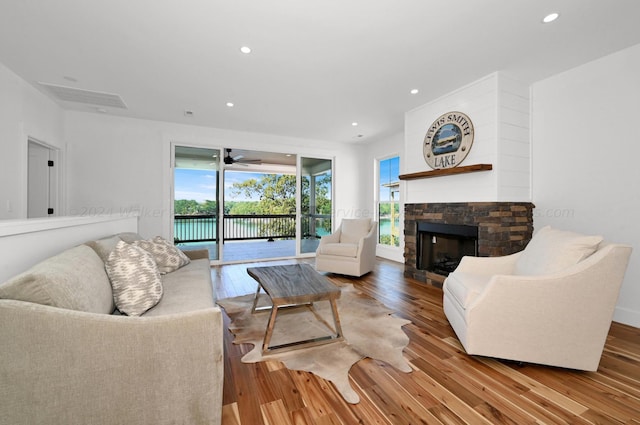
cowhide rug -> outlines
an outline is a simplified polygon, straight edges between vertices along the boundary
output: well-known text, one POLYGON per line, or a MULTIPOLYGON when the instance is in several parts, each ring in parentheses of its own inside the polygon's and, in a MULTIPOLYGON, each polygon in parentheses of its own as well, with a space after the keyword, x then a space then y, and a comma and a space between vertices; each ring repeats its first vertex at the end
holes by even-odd
MULTIPOLYGON (((391 316, 392 311, 377 301, 359 292, 351 284, 341 287, 342 293, 337 302, 339 314, 345 340, 318 346, 262 355, 262 344, 270 311, 261 311, 251 315, 253 294, 219 300, 218 304, 223 307, 231 320, 229 329, 235 335, 234 344, 253 344, 254 348, 241 359, 245 363, 253 363, 265 360, 279 360, 289 369, 307 371, 333 383, 348 403, 359 403, 359 396, 349 384, 348 373, 353 364, 366 357, 383 361, 403 372, 411 372, 411 368, 401 353, 410 340, 401 328, 411 321, 391 316)), ((306 307, 279 310, 270 346, 327 335, 334 334, 332 317, 329 302, 323 301, 314 303, 316 313, 306 307)), ((269 305, 269 299, 265 294, 260 294, 259 305, 269 305)))

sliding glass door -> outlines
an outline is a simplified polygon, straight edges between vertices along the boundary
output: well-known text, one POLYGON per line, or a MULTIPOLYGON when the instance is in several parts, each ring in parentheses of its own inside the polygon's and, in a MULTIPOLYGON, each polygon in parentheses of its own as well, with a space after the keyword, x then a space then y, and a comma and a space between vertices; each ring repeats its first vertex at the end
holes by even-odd
POLYGON ((219 218, 220 180, 220 150, 216 149, 184 146, 174 146, 173 189, 173 227, 174 243, 184 250, 207 249, 211 260, 219 260, 220 222, 219 218))
POLYGON ((296 256, 296 156, 292 154, 225 148, 224 175, 223 262, 243 262, 262 259, 289 258, 296 256))
POLYGON ((315 253, 321 236, 331 233, 332 191, 332 160, 302 157, 300 163, 300 217, 300 253, 315 253))
POLYGON ((328 234, 332 231, 332 159, 299 157, 293 154, 225 148, 210 148, 181 145, 172 145, 173 212, 171 225, 175 244, 186 250, 208 248, 210 260, 224 263, 243 262, 267 259, 288 258, 315 253, 321 236, 328 234))

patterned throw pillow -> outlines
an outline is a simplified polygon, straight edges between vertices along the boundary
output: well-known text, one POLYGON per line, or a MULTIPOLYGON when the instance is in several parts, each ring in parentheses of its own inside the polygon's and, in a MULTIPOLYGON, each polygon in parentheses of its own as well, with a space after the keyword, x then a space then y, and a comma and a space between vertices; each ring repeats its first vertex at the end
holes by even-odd
POLYGON ((109 256, 105 264, 106 270, 111 282, 115 304, 119 311, 130 316, 140 316, 159 302, 163 293, 163 288, 157 266, 151 255, 141 248, 121 241, 116 246, 109 256))
POLYGON ((151 254, 155 261, 161 274, 170 273, 190 263, 190 259, 180 250, 160 236, 157 236, 150 240, 142 240, 134 241, 132 244, 141 248, 151 254))

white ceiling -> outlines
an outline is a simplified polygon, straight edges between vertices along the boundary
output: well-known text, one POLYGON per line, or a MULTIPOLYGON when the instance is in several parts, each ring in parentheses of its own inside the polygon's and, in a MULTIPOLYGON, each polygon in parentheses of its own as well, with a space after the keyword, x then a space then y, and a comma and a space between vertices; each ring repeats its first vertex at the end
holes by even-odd
POLYGON ((0 62, 45 93, 39 82, 119 95, 128 108, 105 107, 106 113, 87 103, 59 102, 63 108, 230 129, 332 141, 357 142, 372 140, 402 131, 405 112, 499 69, 526 82, 536 81, 640 42, 640 0, 79 0, 1 0, 0 5, 0 62), (562 16, 553 24, 540 24, 544 14, 557 10, 562 16), (254 49, 248 56, 238 50, 245 45, 254 49), (421 91, 414 96, 408 92, 415 87, 421 91), (184 110, 194 111, 191 117, 184 116, 184 110))

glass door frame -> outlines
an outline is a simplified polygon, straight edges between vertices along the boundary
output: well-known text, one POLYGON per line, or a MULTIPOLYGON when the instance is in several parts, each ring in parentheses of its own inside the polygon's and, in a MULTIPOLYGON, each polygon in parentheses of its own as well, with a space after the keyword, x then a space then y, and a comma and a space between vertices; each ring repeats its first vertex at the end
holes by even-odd
POLYGON ((296 167, 297 190, 296 191, 296 257, 302 258, 315 257, 315 251, 311 252, 302 252, 302 240, 303 236, 302 229, 302 196, 303 158, 315 159, 331 161, 331 189, 330 193, 331 199, 331 211, 330 215, 331 225, 331 231, 333 232, 335 228, 335 207, 334 203, 335 199, 335 156, 328 156, 305 154, 297 154, 296 167))
POLYGON ((224 203, 219 200, 224 195, 224 173, 222 168, 223 152, 224 152, 222 147, 186 142, 170 141, 170 157, 169 188, 169 224, 168 228, 169 236, 169 240, 173 242, 175 235, 175 170, 176 168, 175 163, 176 147, 182 147, 218 151, 217 166, 217 196, 216 203, 217 207, 216 234, 216 241, 217 255, 216 259, 209 259, 212 265, 221 264, 223 256, 222 227, 224 208, 224 203))
MULTIPOLYGON (((399 246, 380 244, 378 241, 376 245, 376 255, 397 262, 404 263, 404 204, 405 194, 404 192, 405 186, 400 179, 398 191, 399 199, 397 200, 399 207, 399 221, 398 232, 399 246)), ((375 217, 380 227, 380 212, 379 208, 380 204, 380 164, 383 161, 397 157, 399 162, 399 173, 401 173, 402 167, 402 156, 396 152, 374 158, 374 207, 375 217)), ((378 240, 379 240, 381 234, 378 234, 378 240)))
MULTIPOLYGON (((217 150, 221 153, 218 158, 219 186, 218 217, 224 217, 224 200, 225 181, 223 160, 225 145, 210 144, 205 141, 186 141, 166 135, 164 141, 166 147, 163 154, 163 162, 169 166, 163 174, 164 185, 163 210, 167 213, 162 215, 163 236, 170 241, 174 241, 175 189, 175 147, 180 146, 196 148, 217 150)), ((296 157, 296 177, 297 181, 296 200, 296 225, 295 258, 302 258, 314 257, 316 252, 301 253, 302 230, 301 225, 301 204, 302 158, 310 158, 327 160, 331 161, 331 173, 332 177, 331 192, 332 205, 331 210, 331 230, 335 231, 335 156, 329 156, 299 153, 295 153, 296 157)), ((224 243, 218 243, 218 260, 210 260, 211 265, 218 265, 223 263, 224 253, 224 243)), ((223 229, 219 219, 218 226, 219 238, 223 237, 223 229)))

